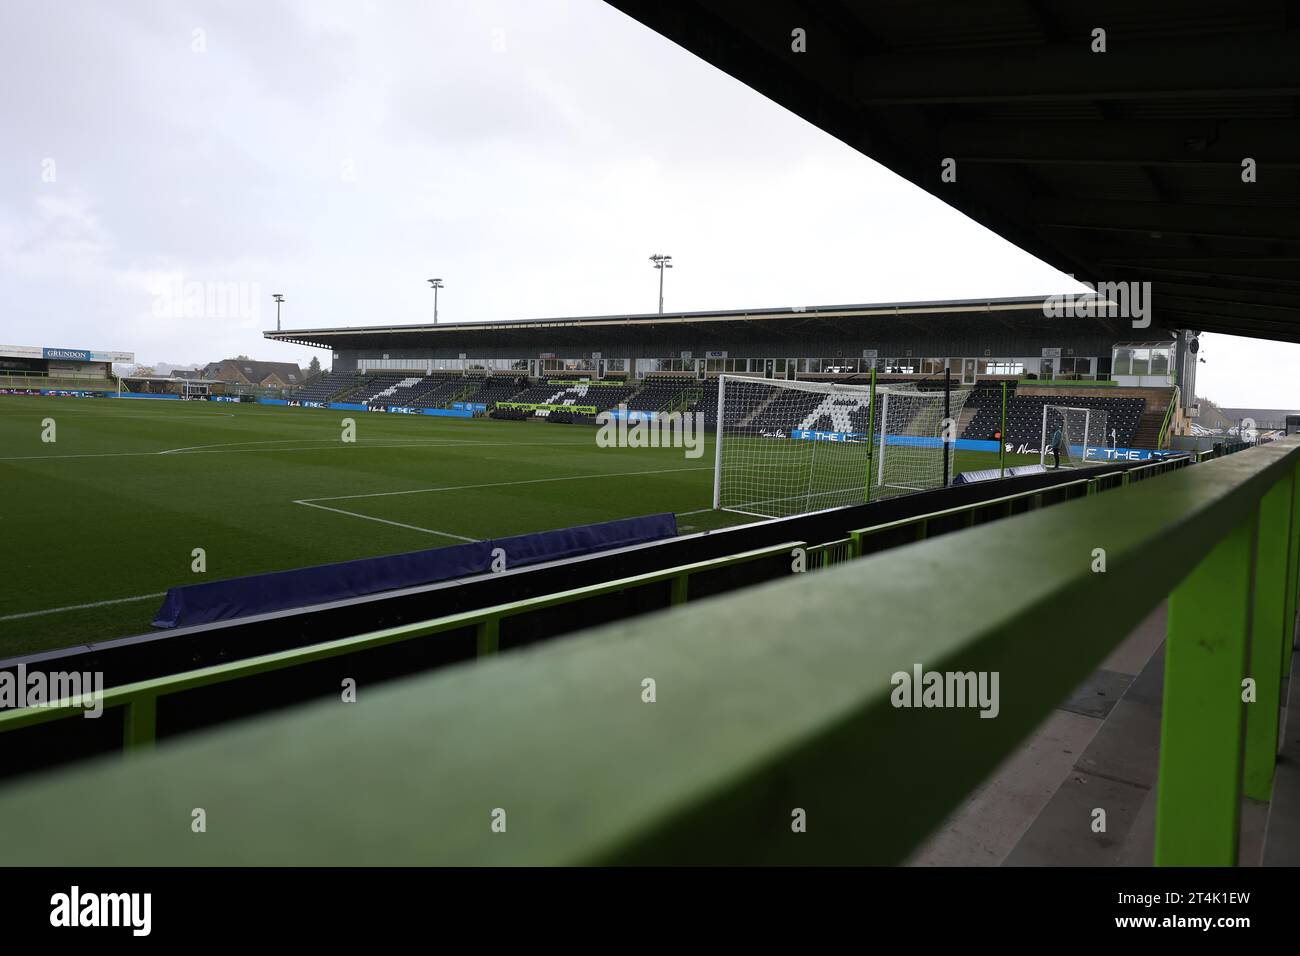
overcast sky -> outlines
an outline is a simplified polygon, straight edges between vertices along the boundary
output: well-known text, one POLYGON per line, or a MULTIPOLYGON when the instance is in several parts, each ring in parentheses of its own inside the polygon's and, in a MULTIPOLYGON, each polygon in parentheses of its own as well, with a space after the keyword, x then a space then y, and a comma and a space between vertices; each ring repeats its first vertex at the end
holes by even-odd
MULTIPOLYGON (((671 253, 665 307, 674 310, 1040 294, 1070 290, 1072 281, 599 0, 416 0, 396 2, 114 0, 3 0, 0 9, 0 343, 133 351, 141 362, 201 363, 236 354, 305 363, 319 351, 263 341, 259 330, 274 327, 273 292, 283 293, 285 328, 423 322, 433 315, 429 277, 443 277, 440 318, 452 322, 656 310, 657 286, 649 254, 671 253)), ((1226 405, 1292 405, 1300 348, 1207 335, 1201 392, 1226 405)))

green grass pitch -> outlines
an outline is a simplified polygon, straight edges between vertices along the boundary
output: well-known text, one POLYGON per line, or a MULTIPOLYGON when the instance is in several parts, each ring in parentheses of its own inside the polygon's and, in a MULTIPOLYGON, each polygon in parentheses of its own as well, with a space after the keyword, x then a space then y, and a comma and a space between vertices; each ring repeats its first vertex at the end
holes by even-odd
MULTIPOLYGON (((214 403, 4 396, 0 398, 0 518, 5 558, 0 580, 0 658, 147 631, 168 587, 660 512, 677 512, 681 531, 707 530, 754 519, 710 512, 713 457, 711 441, 700 458, 688 459, 682 449, 598 448, 592 427, 214 403), (356 420, 356 442, 342 441, 344 418, 356 420), (206 573, 194 573, 192 552, 205 551, 206 573)), ((996 454, 958 452, 957 471, 996 466, 996 454)), ((1008 455, 1008 465, 1029 460, 1008 455)))

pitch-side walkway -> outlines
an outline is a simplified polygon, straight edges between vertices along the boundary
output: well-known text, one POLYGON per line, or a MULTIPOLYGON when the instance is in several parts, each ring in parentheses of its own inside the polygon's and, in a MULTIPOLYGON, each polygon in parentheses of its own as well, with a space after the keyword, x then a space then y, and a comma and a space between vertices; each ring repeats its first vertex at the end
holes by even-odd
MULTIPOLYGON (((1092 866, 1148 866, 1152 864, 1166 614, 1163 602, 1037 730, 953 813, 909 859, 911 866, 1039 865, 1092 866), (1105 811, 1105 832, 1094 830, 1098 807, 1105 811)), ((1247 799, 1243 801, 1240 864, 1260 864, 1266 823, 1270 830, 1268 864, 1287 841, 1284 833, 1300 834, 1300 791, 1288 796, 1283 784, 1293 775, 1300 787, 1299 702, 1291 700, 1290 734, 1284 738, 1283 758, 1279 763, 1272 822, 1268 820, 1269 805, 1247 799), (1286 808, 1287 800, 1296 800, 1296 808, 1286 808), (1287 744, 1291 744, 1292 760, 1287 761, 1287 744)))

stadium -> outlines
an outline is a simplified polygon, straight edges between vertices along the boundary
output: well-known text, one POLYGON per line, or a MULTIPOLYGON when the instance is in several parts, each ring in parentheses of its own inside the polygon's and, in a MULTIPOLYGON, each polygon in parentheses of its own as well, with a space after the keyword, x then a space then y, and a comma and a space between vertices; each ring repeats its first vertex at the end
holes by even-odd
MULTIPOLYGON (((1033 68, 1080 24, 1017 25, 1018 6, 984 31, 957 14, 940 37, 922 11, 890 3, 866 26, 844 3, 815 24, 857 44, 808 65, 777 54, 791 27, 764 5, 610 3, 1046 261, 1089 280, 1095 293, 303 328, 260 332, 264 349, 317 349, 324 371, 296 383, 259 373, 238 387, 208 376, 115 375, 135 353, 35 345, 0 347, 0 425, 7 539, 21 544, 0 603, 0 814, 25 825, 7 835, 7 860, 80 866, 750 864, 1074 866, 1280 866, 1300 864, 1300 714, 1293 682, 1300 574, 1300 438, 1196 428, 1201 335, 1210 332, 1300 342, 1294 123, 1298 57, 1233 92, 1257 111, 1245 133, 1220 116, 1224 77, 1200 58, 1115 56, 1117 76, 1033 68), (1281 157, 1276 177, 1244 200, 1213 178, 1243 150, 1281 157), (232 826, 221 841, 196 842, 166 814, 201 790, 232 826), (95 684, 96 721, 81 683, 20 699, 29 675, 58 673, 95 684), (414 837, 401 822, 431 814, 451 825, 414 837), (1224 139, 1190 146, 1192 125, 1223 123, 1224 139), (948 151, 967 169, 954 185, 935 177, 948 151), (1126 108, 1090 111, 1078 104, 1115 99, 1126 108)), ((1175 52, 1212 43, 1168 4, 1137 4, 1151 16, 1132 29, 1175 52)), ((1272 31, 1226 4, 1204 4, 1217 31, 1296 52, 1294 17, 1272 31)))
MULTIPOLYGON (((266 332, 265 338, 329 349, 332 369, 295 389, 256 396, 199 378, 113 377, 98 351, 28 348, 65 359, 27 360, 0 387, 14 398, 115 398, 122 408, 92 401, 61 408, 55 444, 30 429, 10 436, 16 459, 33 462, 23 496, 33 507, 15 520, 34 543, 51 521, 95 521, 95 514, 76 515, 38 463, 72 442, 87 457, 78 470, 108 486, 127 473, 142 497, 163 496, 170 508, 142 531, 156 546, 185 560, 132 563, 119 588, 107 588, 102 568, 113 564, 111 542, 62 560, 71 578, 88 582, 83 594, 43 575, 56 554, 34 562, 0 615, 0 630, 13 650, 46 650, 149 630, 165 591, 191 583, 190 551, 200 546, 227 579, 299 566, 295 525, 321 541, 321 564, 670 511, 683 534, 941 488, 965 472, 1044 470, 1044 424, 1092 415, 1067 426, 1075 468, 1094 462, 1143 462, 1214 443, 1175 435, 1187 419, 1179 381, 1195 381, 1195 338, 1175 330, 1134 342, 1117 319, 1080 330, 1049 316, 1050 303, 1040 297, 1009 301, 910 303, 378 328, 266 332), (695 453, 664 447, 600 447, 599 421, 652 422, 672 416, 700 425, 695 453), (171 541, 174 514, 190 505, 225 516, 201 542, 171 541), (340 453, 365 455, 369 477, 336 470, 334 482, 307 477, 324 466, 333 471, 340 453), (210 467, 243 456, 274 463, 274 473, 210 467), (355 441, 341 448, 340 416, 374 412, 356 423, 355 441), (155 486, 134 477, 133 465, 159 469, 152 457, 166 462, 155 486), (717 443, 719 382, 731 382, 722 417, 725 441, 717 443), (938 444, 944 418, 954 425, 948 455, 938 444), (415 476, 446 490, 409 494, 415 476), (590 482, 594 494, 574 498, 572 482, 590 482), (281 494, 255 507, 271 483, 281 494), (814 355, 790 355, 792 342, 814 355)), ((125 520, 105 508, 133 509, 133 495, 120 502, 87 501, 101 519, 125 520)))

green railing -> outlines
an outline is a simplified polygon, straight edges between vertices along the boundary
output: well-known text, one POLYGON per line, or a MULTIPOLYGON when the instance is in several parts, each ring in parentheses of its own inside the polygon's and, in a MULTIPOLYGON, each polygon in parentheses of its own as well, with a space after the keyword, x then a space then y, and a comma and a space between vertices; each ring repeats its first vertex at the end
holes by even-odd
MULTIPOLYGON (((820 570, 860 557, 867 551, 864 541, 904 528, 914 528, 913 540, 928 538, 934 525, 961 514, 967 527, 975 524, 979 511, 985 521, 1013 515, 1019 502, 1031 509, 1042 508, 1047 500, 1073 497, 1075 492, 1091 494, 1109 487, 1119 487, 1145 473, 1160 473, 1187 463, 1187 458, 1152 463, 1131 469, 973 503, 852 531, 847 537, 816 545, 791 542, 593 585, 310 646, 117 687, 105 692, 101 702, 106 709, 122 708, 124 749, 153 745, 158 697, 355 653, 390 644, 475 627, 478 657, 497 652, 500 622, 507 618, 663 581, 672 581, 671 604, 685 603, 691 575, 791 553, 797 548, 803 549, 805 570, 820 570)), ((83 709, 66 702, 45 707, 0 712, 0 733, 79 715, 83 709)))
MULTIPOLYGON (((864 555, 864 540, 904 528, 915 528, 914 540, 926 538, 934 524, 960 514, 971 527, 980 511, 985 521, 1014 514, 1018 501, 1032 508, 1042 507, 1046 498, 1072 497, 1072 491, 1085 488, 1087 494, 1128 483, 1134 474, 1177 467, 1190 459, 1174 459, 1128 470, 978 502, 852 531, 847 537, 812 546, 793 542, 710 560, 427 621, 118 687, 105 692, 101 702, 106 709, 122 708, 124 749, 153 745, 155 735, 158 697, 359 652, 388 644, 475 627, 477 652, 480 657, 497 651, 500 621, 506 618, 666 580, 672 581, 671 604, 684 603, 691 575, 803 549, 805 570, 820 570, 864 555)), ((47 707, 0 712, 0 733, 78 715, 83 708, 64 703, 47 707)))
POLYGON ((6 836, 5 858, 13 864, 234 864, 893 863, 904 859, 1166 596, 1170 597, 1158 782, 1155 862, 1162 864, 1234 864, 1241 794, 1267 798, 1277 750, 1280 680, 1295 621, 1300 513, 1300 439, 1293 438, 1118 488, 719 597, 606 626, 535 648, 374 688, 358 704, 320 703, 179 742, 129 761, 88 766, 0 791, 0 818, 23 822, 6 836), (898 707, 898 682, 918 666, 933 672, 999 675, 997 717, 984 720, 973 707, 898 707), (195 806, 221 822, 220 837, 193 835, 185 824, 195 806), (1254 680, 1254 703, 1242 703, 1244 679, 1254 680))
MULTIPOLYGON (((797 548, 806 548, 805 542, 791 542, 712 559, 430 620, 116 687, 105 691, 100 702, 105 710, 121 708, 124 750, 152 746, 155 741, 157 702, 160 697, 356 653, 395 643, 467 629, 474 627, 478 657, 497 653, 502 620, 579 601, 668 581, 672 606, 688 601, 691 576, 771 557, 789 555, 797 548)), ((84 707, 65 700, 51 705, 0 712, 0 733, 82 715, 84 707)))
POLYGON ((1164 449, 1167 445, 1167 437, 1168 429, 1173 418, 1174 411, 1180 401, 1180 389, 1175 385, 1173 389, 1173 393, 1166 410, 1165 415, 1159 430, 1156 446, 1157 449, 1164 449))
POLYGON ((827 568, 853 559, 860 556, 861 552, 854 537, 851 536, 806 548, 806 570, 813 570, 827 568))
POLYGON ((463 402, 469 400, 474 394, 480 390, 482 386, 482 382, 477 381, 468 383, 461 387, 455 390, 451 396, 441 402, 443 408, 451 408, 454 403, 458 401, 463 402))
POLYGON ((703 393, 700 388, 688 388, 673 396, 659 411, 665 413, 670 413, 681 411, 688 407, 692 404, 701 400, 703 393))
POLYGON ((1059 499, 1069 500, 1117 487, 1124 487, 1133 482, 1188 466, 1193 460, 1188 457, 1173 457, 1128 469, 967 504, 885 523, 851 532, 850 538, 855 557, 871 551, 866 542, 874 536, 885 536, 903 529, 912 529, 911 540, 922 540, 930 536, 935 524, 953 531, 953 526, 970 527, 1000 518, 1010 517, 1020 512, 1036 510, 1059 499))
POLYGON ((116 380, 84 373, 67 373, 56 376, 51 376, 45 373, 32 373, 16 371, 8 371, 0 375, 0 387, 96 390, 116 390, 116 380))

